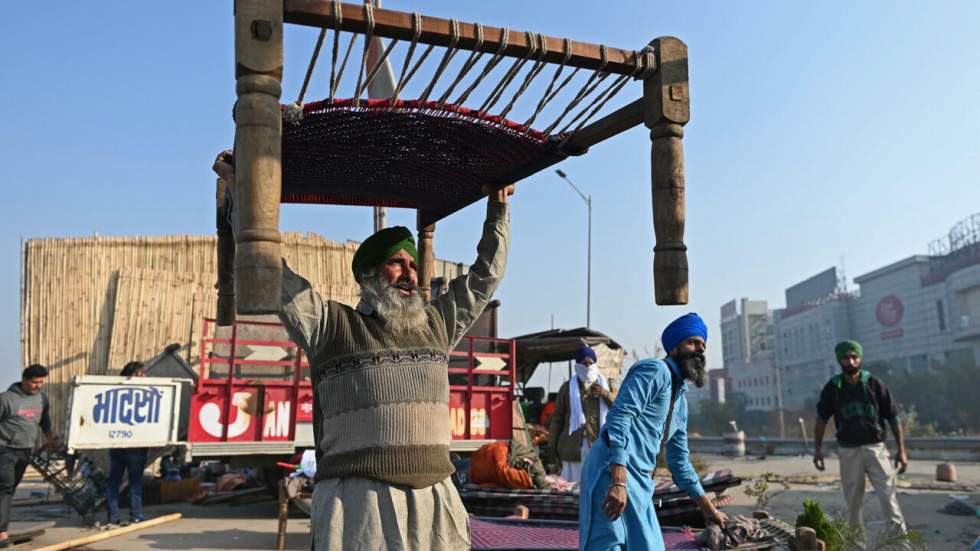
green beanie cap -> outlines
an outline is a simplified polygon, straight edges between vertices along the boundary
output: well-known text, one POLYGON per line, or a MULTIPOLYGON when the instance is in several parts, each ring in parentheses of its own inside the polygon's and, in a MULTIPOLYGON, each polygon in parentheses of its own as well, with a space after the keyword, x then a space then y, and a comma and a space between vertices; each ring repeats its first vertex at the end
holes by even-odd
POLYGON ((835 348, 835 353, 838 361, 842 360, 845 354, 851 352, 855 352, 859 359, 863 357, 863 348, 861 344, 853 340, 846 340, 837 344, 835 348))

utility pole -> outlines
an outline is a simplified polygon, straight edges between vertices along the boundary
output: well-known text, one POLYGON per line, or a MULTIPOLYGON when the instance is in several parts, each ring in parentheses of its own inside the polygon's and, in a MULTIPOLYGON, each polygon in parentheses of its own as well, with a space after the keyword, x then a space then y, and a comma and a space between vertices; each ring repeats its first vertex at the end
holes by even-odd
POLYGON ((568 183, 587 205, 588 213, 588 220, 587 269, 587 305, 586 328, 591 328, 591 241, 592 233, 591 229, 592 211, 592 200, 591 195, 585 195, 577 188, 562 170, 556 169, 556 174, 568 183))
MULTIPOLYGON (((368 94, 370 99, 388 99, 393 97, 395 88, 394 75, 390 62, 387 58, 382 68, 368 86, 368 94)), ((370 71, 376 64, 378 59, 382 56, 385 49, 384 41, 380 38, 374 37, 371 42, 366 63, 365 70, 370 71)), ((374 233, 386 228, 386 207, 373 207, 373 221, 374 233)), ((366 4, 372 4, 377 8, 381 8, 381 0, 364 0, 366 4)))
POLYGON ((786 439, 783 400, 783 393, 781 381, 781 374, 778 359, 774 364, 775 381, 777 389, 777 408, 778 415, 777 417, 778 423, 779 439, 786 439))

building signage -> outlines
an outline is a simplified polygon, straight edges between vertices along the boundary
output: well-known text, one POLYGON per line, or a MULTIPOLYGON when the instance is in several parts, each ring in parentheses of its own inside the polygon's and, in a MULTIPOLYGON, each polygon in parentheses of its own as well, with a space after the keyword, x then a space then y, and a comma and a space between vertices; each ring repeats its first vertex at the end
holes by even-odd
POLYGON ((111 424, 120 423, 128 426, 159 423, 160 414, 160 404, 163 393, 160 388, 127 386, 119 388, 114 388, 95 395, 95 403, 92 409, 92 421, 97 424, 111 424))
POLYGON ((116 376, 79 376, 74 379, 71 393, 68 438, 68 448, 73 449, 95 449, 137 447, 161 447, 177 442, 181 385, 182 379, 145 377, 127 378, 116 376))
POLYGON ((885 331, 880 334, 882 340, 888 340, 900 338, 904 336, 904 329, 900 328, 885 331))
POLYGON ((888 295, 880 300, 876 309, 876 317, 879 323, 885 327, 892 327, 898 324, 902 319, 904 312, 904 306, 900 299, 893 295, 888 295))

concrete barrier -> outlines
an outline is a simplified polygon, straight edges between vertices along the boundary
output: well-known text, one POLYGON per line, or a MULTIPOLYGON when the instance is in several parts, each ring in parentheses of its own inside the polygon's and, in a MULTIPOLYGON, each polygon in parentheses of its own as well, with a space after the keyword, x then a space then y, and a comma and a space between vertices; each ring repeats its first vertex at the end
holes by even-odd
POLYGON ((738 432, 728 433, 723 437, 725 448, 725 455, 737 457, 743 457, 746 455, 745 436, 744 431, 736 431, 738 432))
MULTIPOLYGON (((947 437, 945 438, 906 438, 906 445, 911 458, 944 461, 980 461, 980 438, 947 437)), ((745 438, 746 455, 781 455, 786 456, 812 454, 813 446, 812 440, 790 439, 782 439, 759 437, 745 438)), ((694 453, 723 455, 731 451, 724 437, 690 437, 689 442, 690 450, 694 453)), ((835 439, 831 438, 824 442, 824 454, 836 454, 837 445, 835 439)), ((888 445, 894 454, 894 440, 889 437, 888 445)))

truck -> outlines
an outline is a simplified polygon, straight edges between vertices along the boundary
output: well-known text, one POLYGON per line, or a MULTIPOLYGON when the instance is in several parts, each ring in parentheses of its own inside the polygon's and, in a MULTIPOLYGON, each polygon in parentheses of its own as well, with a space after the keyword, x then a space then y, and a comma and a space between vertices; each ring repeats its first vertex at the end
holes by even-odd
MULTIPOLYGON (((120 377, 77 377, 74 383, 68 434, 70 448, 80 449, 168 445, 185 447, 188 460, 234 458, 236 462, 260 465, 313 447, 313 397, 308 359, 299 346, 292 342, 277 319, 267 316, 254 319, 239 319, 229 326, 218 326, 213 318, 204 318, 197 347, 198 359, 196 367, 189 364, 185 346, 172 345, 145 363, 147 377, 145 382, 178 388, 165 394, 163 413, 170 441, 161 441, 161 430, 139 426, 95 433, 90 432, 93 416, 100 410, 106 385, 133 385, 120 377)), ((490 442, 510 439, 515 429, 523 430, 523 419, 515 399, 516 361, 515 340, 496 337, 496 306, 495 300, 450 354, 448 374, 450 385, 451 451, 465 455, 490 442)))

